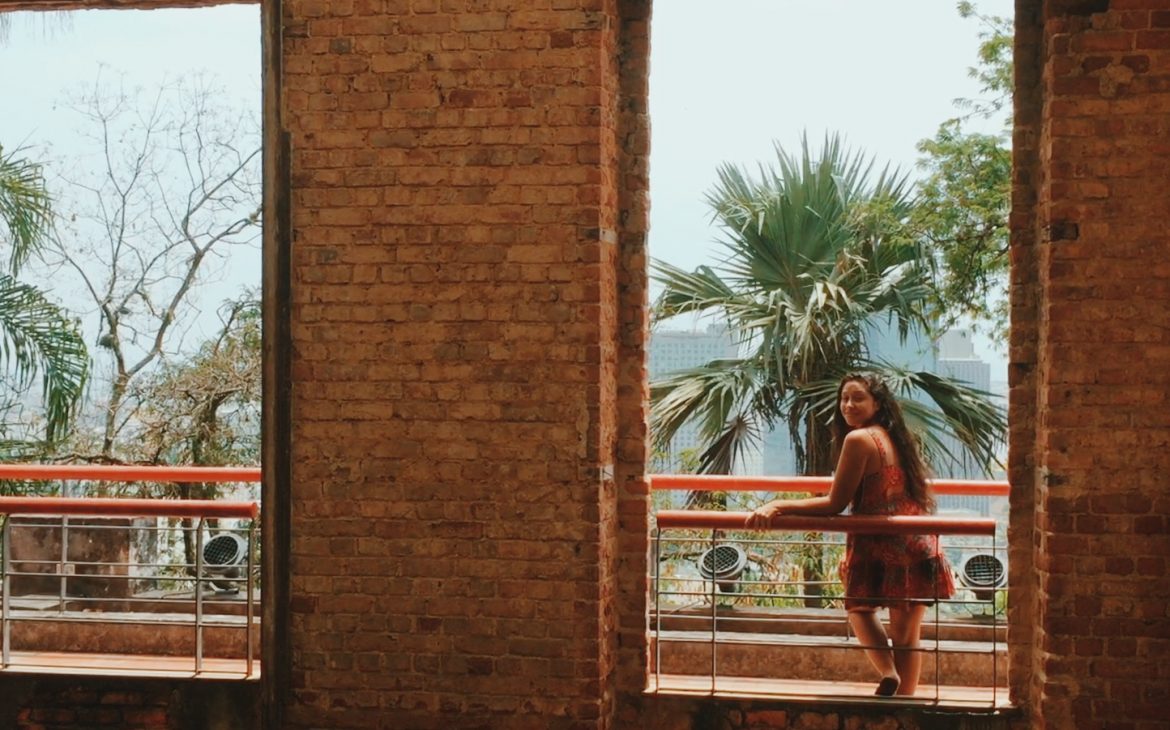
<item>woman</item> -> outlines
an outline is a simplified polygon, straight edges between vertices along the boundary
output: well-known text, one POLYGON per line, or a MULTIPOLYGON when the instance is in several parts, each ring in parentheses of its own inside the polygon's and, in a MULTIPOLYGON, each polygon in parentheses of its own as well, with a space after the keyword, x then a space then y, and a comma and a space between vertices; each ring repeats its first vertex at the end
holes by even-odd
MULTIPOLYGON (((885 515, 922 515, 933 511, 934 504, 928 490, 925 465, 916 440, 906 426, 901 409, 885 383, 874 374, 849 374, 841 381, 832 426, 834 451, 839 455, 829 495, 800 500, 775 500, 760 507, 746 520, 749 528, 767 527, 776 515, 835 515, 850 505, 852 514, 885 515)), ((954 595, 954 585, 950 567, 939 549, 936 535, 849 535, 841 572, 849 621, 881 679, 875 693, 880 696, 913 695, 918 685, 922 659, 919 646, 921 624, 929 602, 954 595), (888 607, 890 627, 888 634, 875 610, 883 606, 888 607)))

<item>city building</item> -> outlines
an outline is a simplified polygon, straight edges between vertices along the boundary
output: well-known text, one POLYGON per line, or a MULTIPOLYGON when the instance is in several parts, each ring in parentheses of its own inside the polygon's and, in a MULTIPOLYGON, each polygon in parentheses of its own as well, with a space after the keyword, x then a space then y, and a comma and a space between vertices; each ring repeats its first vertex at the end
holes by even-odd
MULTIPOLYGON (((708 324, 705 328, 690 330, 655 329, 650 334, 647 351, 649 379, 653 382, 671 373, 698 367, 718 359, 736 357, 738 348, 726 326, 718 324, 708 324)), ((686 471, 685 463, 695 460, 702 450, 698 424, 691 422, 681 427, 672 440, 667 453, 654 455, 653 469, 662 473, 686 471)), ((745 473, 737 469, 737 473, 745 473)))

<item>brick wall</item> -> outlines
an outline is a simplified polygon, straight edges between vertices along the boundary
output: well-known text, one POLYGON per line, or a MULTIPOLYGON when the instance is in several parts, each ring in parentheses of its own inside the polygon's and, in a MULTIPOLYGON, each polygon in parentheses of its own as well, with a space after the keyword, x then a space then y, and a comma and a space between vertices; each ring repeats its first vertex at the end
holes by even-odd
POLYGON ((16 730, 207 730, 250 730, 256 727, 255 718, 259 716, 259 687, 257 683, 232 683, 102 678, 53 677, 41 678, 5 676, 0 701, 0 727, 16 730))
POLYGON ((1012 210, 1010 217, 1011 257, 1010 288, 1011 318, 1009 365, 1009 480, 1012 486, 1008 537, 1011 603, 1008 609, 1011 692, 1013 702, 1024 703, 1032 695, 1034 620, 1039 615, 1035 582, 1034 512, 1037 450, 1037 363, 1041 337, 1039 317, 1042 293, 1038 281, 1038 250, 1037 193, 1045 174, 1040 157, 1040 120, 1044 100, 1040 77, 1043 56, 1041 3, 1030 0, 1017 0, 1015 10, 1015 67, 1012 210))
POLYGON ((1014 518, 1035 505, 1029 542, 1017 525, 1014 559, 1029 545, 1033 559, 1012 567, 1020 580, 1035 566, 1035 600, 1012 625, 1031 645, 1033 722, 1040 727, 1165 728, 1170 669, 1160 658, 1170 651, 1167 569, 1170 455, 1170 307, 1170 267, 1164 261, 1168 244, 1165 219, 1170 207, 1170 3, 1160 0, 1071 0, 1046 3, 1043 14, 1027 2, 1028 35, 1020 42, 1038 46, 1038 67, 1023 65, 1021 120, 1017 200, 1027 206, 1032 194, 1036 202, 1014 233, 1016 258, 1012 361, 1017 375, 1012 394, 1013 437, 1034 432, 1034 440, 1013 444, 1014 518))
POLYGON ((611 713, 617 590, 617 507, 618 289, 623 283, 617 230, 626 144, 615 126, 624 109, 615 56, 622 27, 616 2, 483 3, 476 0, 291 0, 285 3, 283 87, 292 176, 292 408, 291 640, 294 668, 289 727, 379 727, 390 714, 404 727, 440 727, 455 717, 496 727, 570 727, 599 723, 611 713))
POLYGON ((618 344, 616 420, 617 533, 616 537, 618 593, 615 639, 619 650, 617 669, 611 683, 618 695, 618 707, 614 717, 616 727, 635 727, 646 722, 641 703, 647 663, 646 616, 649 487, 645 477, 648 432, 647 417, 648 387, 645 350, 648 333, 647 241, 649 208, 649 143, 648 76, 651 0, 625 0, 620 3, 621 22, 616 55, 620 104, 617 111, 620 216, 616 233, 619 250, 618 301, 618 344))

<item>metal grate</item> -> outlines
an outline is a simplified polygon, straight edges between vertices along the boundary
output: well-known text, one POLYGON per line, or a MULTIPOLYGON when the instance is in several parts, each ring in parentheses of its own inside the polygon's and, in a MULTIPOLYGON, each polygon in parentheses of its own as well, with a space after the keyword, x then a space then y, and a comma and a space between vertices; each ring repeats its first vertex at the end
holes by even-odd
POLYGON ((204 545, 203 554, 204 563, 209 566, 217 566, 234 565, 240 562, 243 556, 242 551, 242 543, 236 536, 229 534, 221 534, 211 539, 204 545))
POLYGON ((738 576, 743 569, 746 562, 746 555, 743 550, 736 546, 728 545, 719 545, 704 552, 700 561, 699 570, 702 577, 708 579, 713 578, 733 578, 738 576))
POLYGON ((1003 579, 1004 567, 1001 561, 993 555, 987 554, 979 554, 971 557, 964 563, 963 570, 966 583, 972 586, 998 586, 1003 579))

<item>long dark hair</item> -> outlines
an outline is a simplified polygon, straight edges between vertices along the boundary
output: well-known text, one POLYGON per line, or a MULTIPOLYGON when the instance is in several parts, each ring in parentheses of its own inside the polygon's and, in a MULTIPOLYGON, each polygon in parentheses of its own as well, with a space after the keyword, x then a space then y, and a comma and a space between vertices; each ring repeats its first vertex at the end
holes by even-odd
POLYGON ((929 471, 923 458, 917 437, 907 427, 900 405, 882 378, 874 373, 850 373, 842 378, 837 389, 837 398, 831 426, 833 441, 834 456, 839 455, 846 435, 851 429, 846 422, 840 408, 841 394, 845 385, 851 382, 861 383, 874 399, 878 408, 872 421, 885 429, 898 456, 900 465, 905 475, 905 486, 907 495, 927 511, 933 511, 936 505, 927 482, 929 471))

